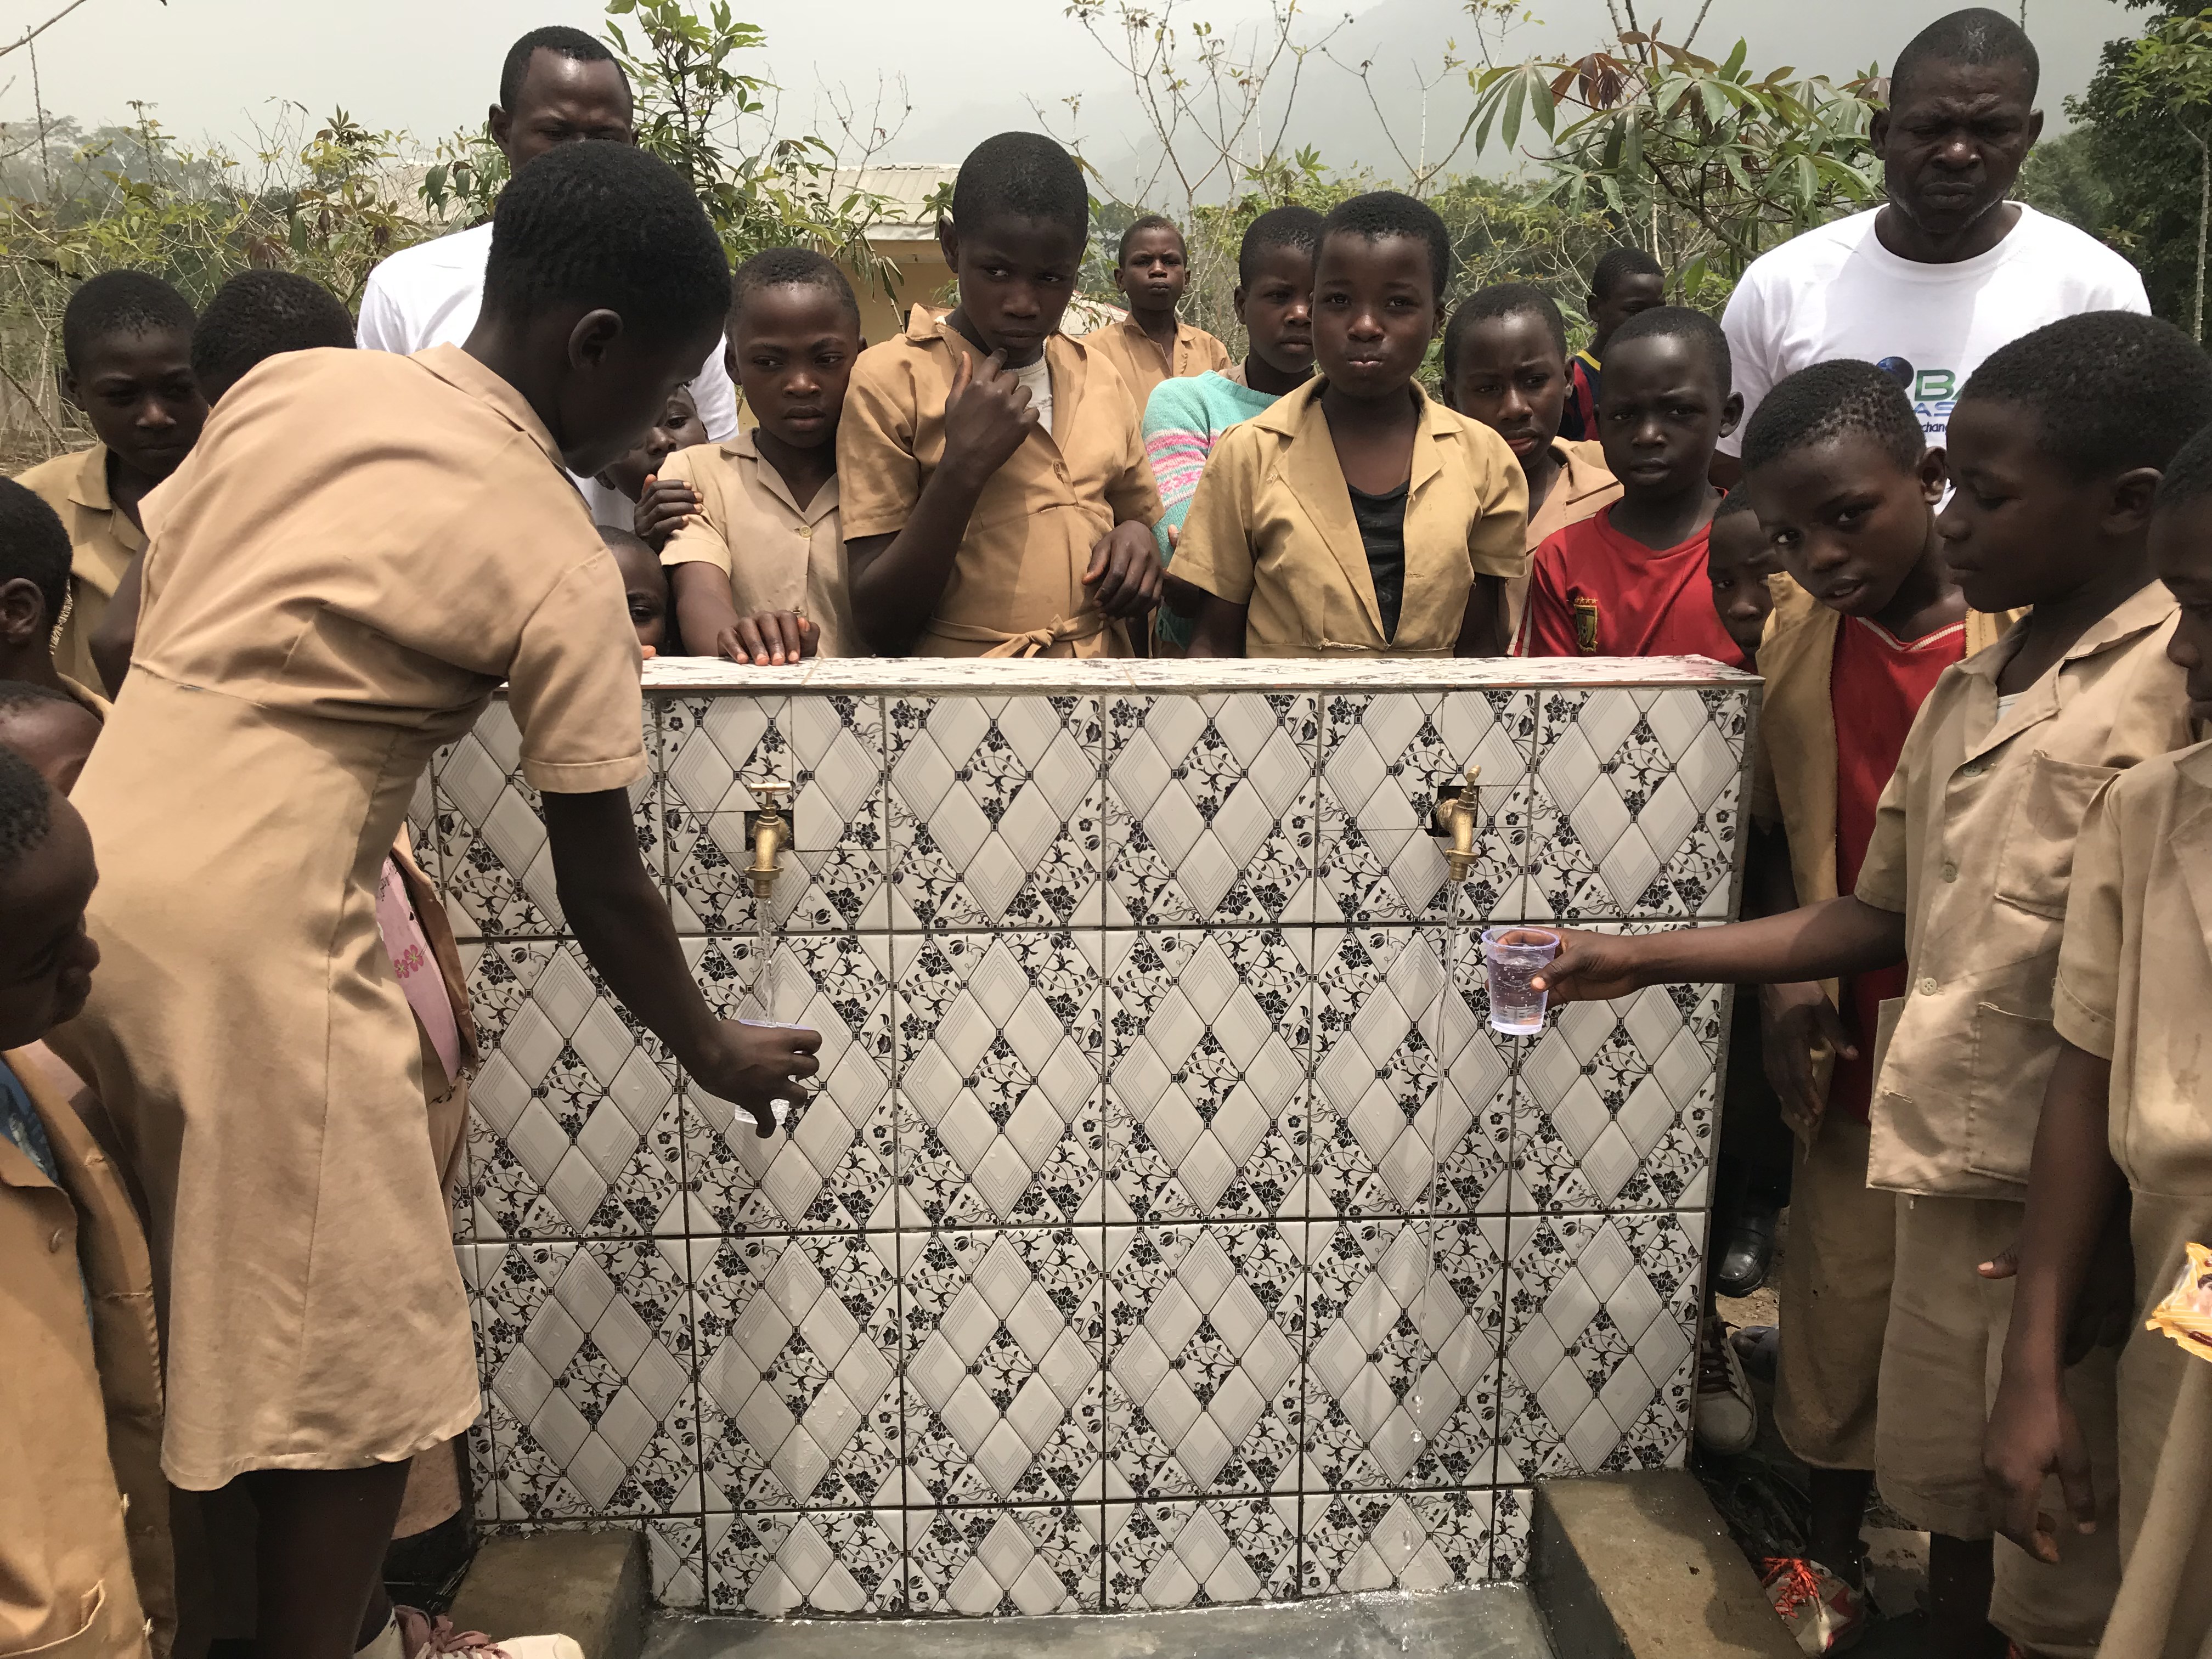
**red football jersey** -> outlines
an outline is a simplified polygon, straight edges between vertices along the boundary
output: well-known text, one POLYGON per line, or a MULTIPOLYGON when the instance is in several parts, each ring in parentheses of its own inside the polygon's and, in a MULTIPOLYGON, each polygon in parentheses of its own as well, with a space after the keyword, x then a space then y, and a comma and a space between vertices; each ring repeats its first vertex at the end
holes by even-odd
POLYGON ((1731 667, 1747 667, 1747 659, 1727 633, 1716 610, 1706 564, 1709 527, 1674 547, 1654 550, 1613 530, 1610 506, 1590 519, 1566 526, 1546 539, 1532 558, 1530 587, 1516 653, 1533 657, 1701 655, 1731 667))

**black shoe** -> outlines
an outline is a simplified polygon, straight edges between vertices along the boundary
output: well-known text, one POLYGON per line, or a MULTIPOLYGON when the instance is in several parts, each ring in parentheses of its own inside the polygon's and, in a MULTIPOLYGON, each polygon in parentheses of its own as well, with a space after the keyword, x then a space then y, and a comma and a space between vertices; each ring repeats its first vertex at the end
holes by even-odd
POLYGON ((1712 1288, 1717 1295, 1734 1298, 1748 1296, 1763 1284, 1771 1262, 1778 1216, 1774 1209, 1747 1204, 1720 1253, 1712 1278, 1712 1288))

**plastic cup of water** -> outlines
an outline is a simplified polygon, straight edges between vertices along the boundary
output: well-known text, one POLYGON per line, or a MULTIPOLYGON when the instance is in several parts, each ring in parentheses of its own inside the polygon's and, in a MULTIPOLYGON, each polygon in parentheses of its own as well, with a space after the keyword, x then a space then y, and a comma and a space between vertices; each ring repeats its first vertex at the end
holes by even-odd
POLYGON ((1559 951, 1562 941, 1557 933, 1539 928, 1510 927, 1486 929, 1481 937, 1486 966, 1492 1028, 1504 1034, 1518 1036, 1535 1036, 1542 1030, 1547 999, 1547 992, 1532 988, 1530 981, 1559 951))

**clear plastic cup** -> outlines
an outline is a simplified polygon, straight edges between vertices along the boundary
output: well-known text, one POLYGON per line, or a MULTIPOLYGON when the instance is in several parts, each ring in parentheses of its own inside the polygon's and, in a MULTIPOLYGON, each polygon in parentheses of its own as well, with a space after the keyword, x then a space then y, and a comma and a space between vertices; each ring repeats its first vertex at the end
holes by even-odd
POLYGON ((1486 967, 1490 1006, 1489 1023, 1493 1030, 1510 1036, 1529 1036, 1542 1031, 1547 998, 1546 991, 1531 988, 1530 980, 1559 953, 1562 941, 1556 933, 1522 926, 1486 928, 1481 937, 1486 967))

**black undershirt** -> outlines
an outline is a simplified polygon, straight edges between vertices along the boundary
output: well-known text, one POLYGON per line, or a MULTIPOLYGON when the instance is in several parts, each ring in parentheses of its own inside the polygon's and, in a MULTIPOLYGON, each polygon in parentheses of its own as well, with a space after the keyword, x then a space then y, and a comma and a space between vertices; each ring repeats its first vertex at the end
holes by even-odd
POLYGON ((1394 642, 1401 616, 1406 577, 1405 519, 1409 484, 1402 483, 1391 491, 1374 495, 1347 485, 1352 512, 1366 553, 1385 639, 1394 642))

